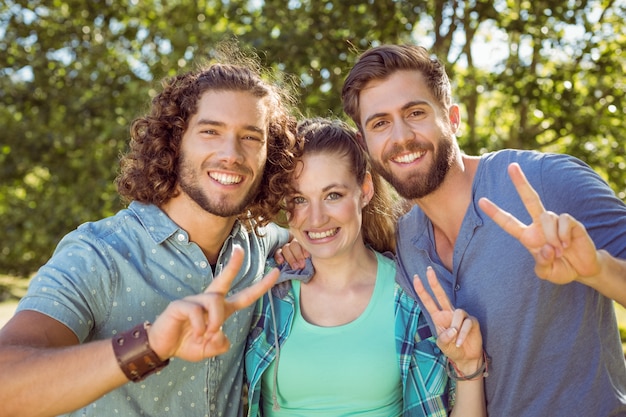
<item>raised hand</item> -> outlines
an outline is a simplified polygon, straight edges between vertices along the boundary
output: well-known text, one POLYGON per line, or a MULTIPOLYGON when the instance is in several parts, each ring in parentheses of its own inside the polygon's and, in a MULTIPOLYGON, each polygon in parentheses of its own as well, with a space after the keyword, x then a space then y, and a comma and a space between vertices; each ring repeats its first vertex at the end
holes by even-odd
POLYGON ((222 331, 221 326, 228 317, 236 311, 250 305, 269 290, 279 276, 279 271, 275 268, 261 280, 247 288, 227 298, 226 295, 234 278, 241 267, 244 256, 243 248, 235 247, 231 259, 220 274, 211 283, 204 293, 187 297, 170 303, 150 328, 148 334, 151 348, 164 360, 171 357, 177 357, 190 361, 196 361, 224 353, 229 349, 230 343, 222 331))
POLYGON ((439 282, 433 269, 428 266, 427 273, 428 283, 434 295, 435 299, 427 292, 418 275, 414 275, 414 287, 419 297, 430 316, 437 330, 437 344, 445 355, 452 361, 466 374, 471 374, 482 365, 483 354, 482 337, 478 321, 461 309, 455 309, 450 302, 439 282))
POLYGON ((516 189, 532 219, 532 224, 526 225, 511 214, 503 210, 486 198, 480 198, 479 203, 480 208, 497 224, 504 230, 518 240, 531 254, 535 260, 535 273, 541 278, 557 284, 564 284, 580 278, 592 276, 598 274, 600 270, 600 260, 594 244, 583 225, 567 213, 558 215, 545 209, 537 193, 529 183, 517 162, 509 165, 508 172, 516 189))

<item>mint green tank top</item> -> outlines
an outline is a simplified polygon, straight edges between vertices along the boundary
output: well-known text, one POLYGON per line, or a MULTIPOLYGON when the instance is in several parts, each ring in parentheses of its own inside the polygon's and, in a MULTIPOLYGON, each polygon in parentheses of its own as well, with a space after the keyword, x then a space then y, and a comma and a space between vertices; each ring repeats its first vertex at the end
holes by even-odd
POLYGON ((333 327, 320 327, 307 322, 302 316, 299 307, 300 281, 292 281, 296 298, 296 309, 292 330, 280 351, 280 359, 278 364, 274 361, 262 376, 263 416, 333 416, 391 417, 402 415, 402 393, 401 378, 395 344, 394 321, 394 288, 395 266, 393 261, 377 253, 378 263, 376 283, 373 294, 364 312, 355 320, 347 324, 333 327), (273 410, 272 394, 275 389, 280 410, 273 410), (277 384, 274 388, 274 369, 278 365, 277 384))

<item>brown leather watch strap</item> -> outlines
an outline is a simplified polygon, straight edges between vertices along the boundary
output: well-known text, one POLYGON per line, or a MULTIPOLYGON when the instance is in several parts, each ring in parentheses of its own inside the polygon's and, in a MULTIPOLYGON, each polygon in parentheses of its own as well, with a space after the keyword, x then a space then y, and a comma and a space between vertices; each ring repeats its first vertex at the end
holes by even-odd
POLYGON ((119 365, 121 369, 130 381, 137 382, 162 369, 169 364, 169 359, 161 361, 158 356, 150 347, 148 338, 147 329, 150 325, 149 321, 136 326, 130 330, 115 336, 112 340, 113 349, 119 365))

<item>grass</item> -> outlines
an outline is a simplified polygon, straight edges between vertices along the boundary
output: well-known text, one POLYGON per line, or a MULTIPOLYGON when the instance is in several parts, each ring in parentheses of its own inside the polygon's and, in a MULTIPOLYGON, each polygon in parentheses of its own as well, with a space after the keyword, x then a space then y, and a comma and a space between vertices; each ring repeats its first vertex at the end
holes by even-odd
POLYGON ((29 280, 22 278, 17 278, 4 275, 0 275, 0 329, 8 321, 13 314, 19 300, 19 299, 25 295, 29 280))
POLYGON ((0 275, 0 302, 17 301, 25 295, 27 287, 29 283, 29 279, 12 277, 13 276, 0 275))

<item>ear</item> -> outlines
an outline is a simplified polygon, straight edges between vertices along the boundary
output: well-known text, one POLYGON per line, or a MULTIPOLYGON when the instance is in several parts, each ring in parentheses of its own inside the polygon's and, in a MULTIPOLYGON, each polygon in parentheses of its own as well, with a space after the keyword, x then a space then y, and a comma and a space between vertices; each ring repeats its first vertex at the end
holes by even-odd
POLYGON ((361 188, 362 193, 361 197, 362 201, 362 207, 365 207, 369 203, 372 198, 374 194, 374 187, 371 173, 368 171, 365 175, 361 188))
POLYGON ((367 151, 367 145, 363 135, 362 134, 360 128, 356 133, 356 139, 359 144, 363 149, 367 151))
POLYGON ((448 115, 451 128, 452 132, 455 133, 458 131, 460 124, 461 121, 460 112, 459 106, 457 104, 453 104, 449 107, 448 111, 448 115))

